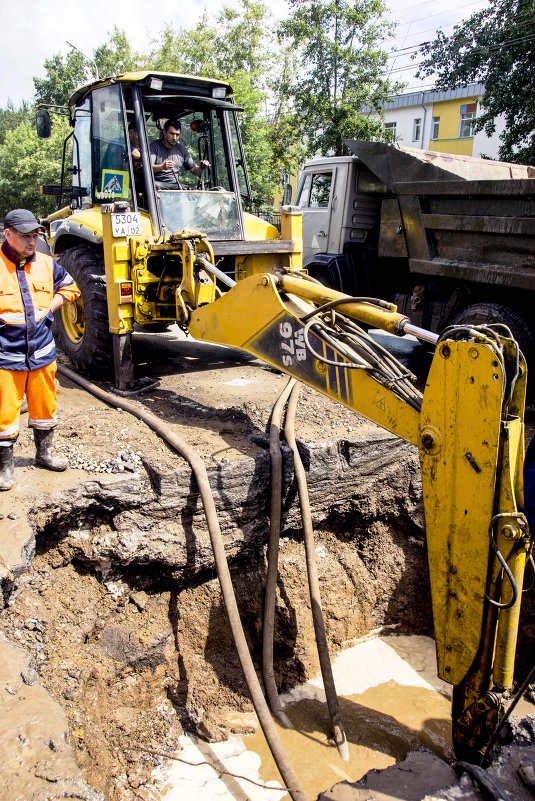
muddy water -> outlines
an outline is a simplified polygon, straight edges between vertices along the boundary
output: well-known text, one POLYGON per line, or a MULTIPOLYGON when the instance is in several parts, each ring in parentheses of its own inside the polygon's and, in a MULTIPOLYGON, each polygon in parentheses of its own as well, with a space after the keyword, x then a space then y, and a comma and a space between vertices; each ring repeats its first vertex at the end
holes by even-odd
MULTIPOLYGON (((283 697, 284 709, 294 726, 291 730, 278 727, 278 732, 307 797, 311 799, 340 780, 356 781, 371 769, 382 769, 402 760, 409 751, 424 745, 446 760, 451 759, 449 686, 437 679, 433 640, 423 637, 392 636, 371 638, 343 652, 332 664, 350 752, 350 761, 343 761, 329 739, 330 727, 320 676, 283 697)), ((206 801, 216 798, 226 801, 277 801, 290 797, 279 789, 281 780, 261 730, 257 728, 256 734, 248 737, 233 737, 225 743, 207 744, 193 738, 182 738, 182 761, 166 767, 160 775, 163 801, 179 801, 185 798, 206 801), (266 784, 273 788, 268 790, 259 786, 266 784)), ((236 716, 236 723, 254 722, 254 716, 236 716)))

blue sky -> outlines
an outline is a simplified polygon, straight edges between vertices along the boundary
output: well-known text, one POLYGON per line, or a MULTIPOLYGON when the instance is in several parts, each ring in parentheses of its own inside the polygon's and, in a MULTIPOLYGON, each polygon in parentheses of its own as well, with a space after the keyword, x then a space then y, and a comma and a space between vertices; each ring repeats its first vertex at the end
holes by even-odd
MULTIPOLYGON (((70 50, 67 41, 83 52, 91 55, 94 48, 103 42, 115 25, 124 30, 135 48, 145 51, 166 22, 182 28, 194 24, 205 8, 213 15, 223 4, 222 0, 189 0, 189 4, 179 4, 174 0, 160 0, 150 3, 144 0, 91 0, 90 4, 61 0, 35 0, 24 10, 12 0, 0 0, 0 17, 4 32, 2 47, 0 51, 0 106, 4 106, 9 98, 17 105, 24 99, 31 100, 34 89, 32 77, 43 77, 43 61, 58 52, 65 54, 70 50)), ((432 38, 437 28, 442 27, 446 34, 453 32, 453 24, 460 21, 488 4, 486 0, 467 2, 458 0, 386 0, 391 10, 391 20, 400 22, 395 37, 387 46, 400 52, 393 53, 389 61, 392 69, 392 77, 409 82, 408 91, 418 85, 413 76, 415 62, 410 60, 410 48, 424 40, 432 38)), ((285 15, 288 5, 284 0, 270 0, 267 4, 279 17, 285 15)))

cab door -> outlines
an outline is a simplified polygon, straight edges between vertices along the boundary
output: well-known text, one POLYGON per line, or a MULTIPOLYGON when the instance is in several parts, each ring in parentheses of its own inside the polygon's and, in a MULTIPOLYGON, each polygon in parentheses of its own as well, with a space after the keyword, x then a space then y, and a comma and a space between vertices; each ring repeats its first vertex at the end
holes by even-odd
POLYGON ((296 197, 296 205, 302 210, 303 240, 303 256, 304 260, 317 253, 327 253, 332 245, 329 234, 331 226, 331 219, 335 195, 334 192, 336 180, 336 168, 319 167, 307 170, 302 174, 296 197))

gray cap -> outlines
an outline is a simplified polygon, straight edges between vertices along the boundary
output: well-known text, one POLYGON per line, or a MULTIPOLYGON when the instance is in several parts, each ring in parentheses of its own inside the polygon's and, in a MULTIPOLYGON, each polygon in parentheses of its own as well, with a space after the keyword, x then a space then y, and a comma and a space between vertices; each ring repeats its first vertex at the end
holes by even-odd
POLYGON ((29 233, 39 229, 44 230, 34 215, 29 210, 23 209, 15 209, 7 213, 4 219, 4 228, 12 228, 22 233, 29 233))

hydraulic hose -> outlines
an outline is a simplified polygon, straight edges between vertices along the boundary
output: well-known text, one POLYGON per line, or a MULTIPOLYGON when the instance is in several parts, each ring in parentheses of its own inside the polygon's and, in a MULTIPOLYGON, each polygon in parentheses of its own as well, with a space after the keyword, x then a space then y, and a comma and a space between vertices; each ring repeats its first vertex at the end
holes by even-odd
POLYGON ((292 389, 288 405, 285 428, 285 437, 293 453, 294 469, 299 493, 311 607, 319 660, 335 744, 343 761, 349 760, 349 750, 340 711, 330 658, 323 616, 318 574, 316 561, 313 529, 305 470, 298 450, 295 435, 295 418, 300 385, 296 384, 292 389))
POLYGON ((493 777, 489 776, 482 767, 465 762, 461 761, 455 763, 453 767, 460 776, 464 771, 469 775, 472 781, 479 789, 483 798, 487 801, 510 801, 510 797, 496 781, 493 777))
POLYGON ((206 516, 220 586, 237 652, 254 708, 276 764, 287 790, 293 801, 306 801, 306 797, 283 747, 266 703, 246 641, 237 605, 216 510, 204 462, 196 451, 175 434, 155 415, 143 409, 138 408, 134 403, 104 390, 62 365, 58 365, 58 372, 107 404, 126 411, 144 422, 184 458, 188 461, 196 480, 206 516))
POLYGON ((274 675, 274 626, 278 569, 278 558, 280 542, 282 498, 282 457, 280 443, 281 422, 284 409, 296 380, 291 378, 287 383, 274 406, 272 411, 270 425, 271 494, 270 517, 270 531, 268 544, 266 584, 265 588, 263 622, 263 679, 271 711, 285 728, 291 728, 292 724, 282 708, 274 675))

